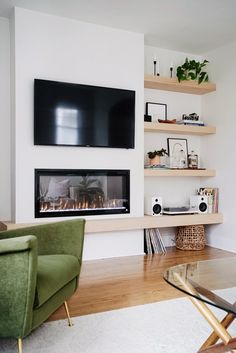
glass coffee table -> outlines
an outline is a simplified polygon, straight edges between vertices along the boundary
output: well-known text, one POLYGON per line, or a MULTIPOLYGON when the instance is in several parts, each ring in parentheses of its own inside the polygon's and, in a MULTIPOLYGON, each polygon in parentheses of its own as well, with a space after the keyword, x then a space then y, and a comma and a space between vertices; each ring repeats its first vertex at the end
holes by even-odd
POLYGON ((198 352, 210 353, 233 352, 236 347, 236 338, 232 338, 228 332, 227 329, 236 317, 236 257, 229 257, 227 258, 223 258, 211 260, 193 262, 179 265, 168 268, 164 274, 164 279, 172 286, 188 295, 189 298, 212 327, 214 331, 208 338, 201 347, 198 352), (223 310, 227 313, 223 320, 219 321, 207 304, 214 306, 223 310), (235 286, 235 297, 232 301, 227 299, 228 291, 223 291, 223 289, 232 288, 232 292, 235 286), (219 339, 221 339, 222 343, 217 343, 219 339))

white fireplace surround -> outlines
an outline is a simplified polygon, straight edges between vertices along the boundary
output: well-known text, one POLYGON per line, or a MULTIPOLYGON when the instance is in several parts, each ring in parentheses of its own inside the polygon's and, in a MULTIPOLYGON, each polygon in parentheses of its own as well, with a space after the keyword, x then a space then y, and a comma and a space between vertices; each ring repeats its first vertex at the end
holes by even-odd
MULTIPOLYGON (((80 22, 68 19, 16 8, 11 20, 11 37, 12 77, 12 105, 16 108, 12 113, 12 140, 16 142, 12 152, 12 220, 17 223, 23 223, 40 222, 34 216, 34 169, 130 169, 130 214, 121 217, 138 217, 143 215, 143 100, 144 50, 143 35, 80 22), (129 149, 50 146, 33 146, 33 83, 35 78, 39 78, 65 82, 78 83, 134 90, 136 94, 135 123, 135 149, 129 149)), ((85 243, 85 259, 128 255, 134 255, 143 253, 143 231, 130 231, 87 235, 85 243)), ((96 218, 119 217, 121 215, 108 215, 106 216, 87 216, 96 218)), ((59 221, 54 216, 50 221, 59 221)), ((69 218, 60 217, 60 220, 69 218)))

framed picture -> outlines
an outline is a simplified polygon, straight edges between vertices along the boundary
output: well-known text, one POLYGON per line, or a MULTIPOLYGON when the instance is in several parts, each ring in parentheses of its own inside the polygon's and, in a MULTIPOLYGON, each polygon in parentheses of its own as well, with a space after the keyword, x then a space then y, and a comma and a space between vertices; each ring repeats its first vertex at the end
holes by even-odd
POLYGON ((146 115, 152 116, 151 117, 151 121, 154 122, 158 122, 158 119, 165 120, 167 120, 167 104, 150 102, 146 102, 146 115))
POLYGON ((188 148, 187 139, 175 138, 167 138, 168 154, 169 154, 170 162, 170 167, 173 168, 188 168, 188 162, 187 164, 188 158, 188 148))

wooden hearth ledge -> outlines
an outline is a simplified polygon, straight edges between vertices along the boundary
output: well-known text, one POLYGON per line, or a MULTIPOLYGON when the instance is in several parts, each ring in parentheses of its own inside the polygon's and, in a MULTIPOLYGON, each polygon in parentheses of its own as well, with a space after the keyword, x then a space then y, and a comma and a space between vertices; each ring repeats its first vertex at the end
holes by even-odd
MULTIPOLYGON (((223 216, 220 212, 216 214, 210 214, 202 215, 198 214, 192 215, 188 215, 168 216, 166 215, 154 217, 150 216, 136 217, 110 218, 103 219, 97 220, 86 220, 85 233, 99 233, 117 231, 135 230, 139 229, 172 227, 188 225, 206 224, 216 224, 223 223, 223 216)), ((18 223, 18 224, 10 222, 0 222, 0 231, 7 230, 11 230, 28 226, 32 226, 49 222, 44 222, 37 223, 18 223)))

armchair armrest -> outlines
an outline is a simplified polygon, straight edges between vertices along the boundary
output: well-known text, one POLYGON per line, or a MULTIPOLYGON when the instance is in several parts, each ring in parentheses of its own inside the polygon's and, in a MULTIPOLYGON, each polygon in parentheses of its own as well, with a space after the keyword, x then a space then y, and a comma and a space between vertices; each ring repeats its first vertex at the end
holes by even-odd
POLYGON ((22 228, 14 230, 0 232, 0 239, 3 238, 15 237, 22 236, 28 234, 33 234, 37 237, 38 243, 38 255, 64 254, 68 254, 76 256, 81 263, 84 238, 85 219, 73 219, 75 220, 64 221, 53 223, 49 223, 40 225, 36 225, 31 227, 22 228))
POLYGON ((0 240, 0 255, 2 254, 6 254, 19 252, 31 249, 35 246, 35 243, 36 237, 31 235, 27 235, 29 236, 24 236, 17 238, 4 239, 0 240))
POLYGON ((37 240, 35 236, 30 235, 22 237, 0 240, 0 267, 1 271, 0 280, 0 337, 9 337, 22 338, 30 332, 32 323, 32 313, 35 295, 37 268, 37 240))

